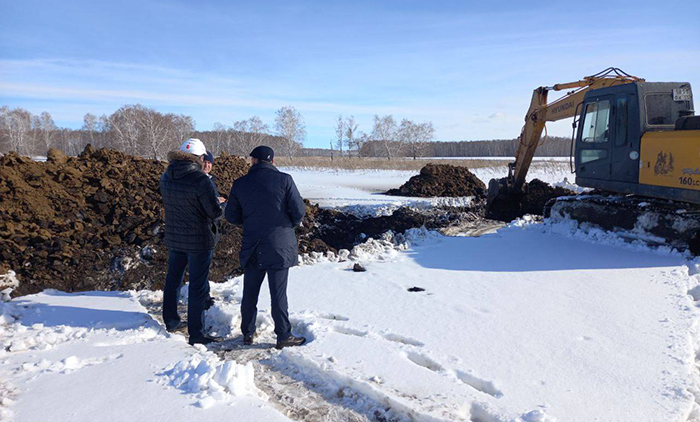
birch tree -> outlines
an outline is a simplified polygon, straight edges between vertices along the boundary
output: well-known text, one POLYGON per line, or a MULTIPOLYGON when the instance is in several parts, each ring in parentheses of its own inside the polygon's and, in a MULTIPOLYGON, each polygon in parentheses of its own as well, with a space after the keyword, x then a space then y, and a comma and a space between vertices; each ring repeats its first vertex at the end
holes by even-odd
POLYGON ((164 115, 152 109, 145 108, 139 111, 137 115, 138 121, 145 145, 150 152, 151 157, 155 160, 159 160, 163 159, 169 150, 169 143, 173 143, 173 139, 175 135, 176 129, 175 116, 171 114, 164 115))
POLYGON ((358 128, 359 126, 356 122, 354 116, 351 116, 346 119, 345 124, 345 132, 346 144, 349 152, 354 148, 356 149, 359 157, 359 148, 356 144, 356 139, 358 136, 358 128))
POLYGON ((4 127, 4 134, 9 151, 14 151, 20 154, 31 155, 33 140, 31 136, 32 122, 32 115, 29 111, 19 108, 11 109, 4 107, 2 111, 2 115, 1 120, 4 127))
POLYGON ((106 118, 109 127, 108 131, 115 148, 128 153, 134 154, 138 154, 140 139, 143 135, 139 121, 139 115, 144 109, 140 104, 135 105, 125 105, 106 118))
POLYGON ((419 156, 423 155, 429 141, 431 141, 434 135, 434 128, 432 122, 426 122, 419 124, 417 124, 410 120, 403 119, 397 133, 397 138, 402 145, 409 156, 413 157, 414 161, 419 156))
POLYGON ((173 125, 174 137, 175 137, 174 141, 177 145, 183 142, 187 139, 190 138, 193 133, 195 129, 195 123, 194 119, 190 116, 179 114, 180 115, 171 114, 170 117, 171 122, 173 125))
POLYGON ((303 145, 306 135, 305 125, 301 115, 293 106, 287 106, 277 110, 276 123, 276 130, 279 136, 283 137, 283 152, 291 159, 303 145))
POLYGON ((96 139, 98 124, 98 120, 96 116, 90 113, 85 113, 83 120, 83 125, 81 129, 83 131, 87 134, 88 142, 94 146, 98 145, 97 144, 96 139))
MULTIPOLYGON (((346 129, 345 125, 346 121, 344 120, 342 115, 338 115, 336 120, 335 127, 336 138, 334 143, 339 153, 339 156, 343 157, 343 149, 344 141, 346 133, 346 129)), ((331 150, 333 150, 333 143, 331 143, 331 150)))
POLYGON ((40 143, 42 149, 41 153, 46 153, 53 145, 56 134, 57 128, 51 116, 48 112, 44 111, 38 117, 36 121, 37 142, 40 143))
POLYGON ((233 128, 234 132, 233 139, 234 137, 236 148, 235 148, 237 155, 246 156, 256 147, 264 144, 265 140, 269 137, 269 127, 257 116, 250 117, 251 118, 234 122, 233 128))
POLYGON ((400 144, 396 141, 397 131, 397 126, 393 116, 389 115, 381 117, 375 114, 374 119, 374 124, 372 134, 372 139, 378 141, 381 143, 385 156, 389 160, 396 156, 400 148, 400 144))

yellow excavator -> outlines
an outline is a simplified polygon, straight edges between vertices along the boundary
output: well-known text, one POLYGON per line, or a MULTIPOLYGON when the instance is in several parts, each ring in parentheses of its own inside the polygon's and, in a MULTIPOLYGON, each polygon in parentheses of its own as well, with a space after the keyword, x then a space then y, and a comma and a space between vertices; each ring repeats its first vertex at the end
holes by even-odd
POLYGON ((594 189, 588 194, 556 198, 548 202, 543 211, 545 216, 554 219, 570 219, 598 226, 626 237, 657 244, 664 244, 700 254, 700 116, 694 115, 691 85, 685 82, 647 82, 613 67, 578 81, 537 88, 534 92, 521 134, 514 162, 509 164, 507 178, 490 180, 487 205, 488 213, 495 214, 504 209, 516 210, 522 200, 528 193, 526 177, 546 123, 574 117, 570 161, 577 185, 594 189), (548 104, 548 92, 571 90, 557 100, 548 104))

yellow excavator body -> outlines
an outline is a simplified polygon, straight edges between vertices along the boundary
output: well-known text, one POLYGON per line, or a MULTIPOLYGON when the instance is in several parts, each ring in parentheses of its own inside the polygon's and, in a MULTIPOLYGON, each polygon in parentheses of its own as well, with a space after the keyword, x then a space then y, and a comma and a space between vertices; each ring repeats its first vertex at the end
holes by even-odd
POLYGON ((685 189, 700 190, 700 130, 647 132, 641 138, 639 183, 648 185, 685 189))

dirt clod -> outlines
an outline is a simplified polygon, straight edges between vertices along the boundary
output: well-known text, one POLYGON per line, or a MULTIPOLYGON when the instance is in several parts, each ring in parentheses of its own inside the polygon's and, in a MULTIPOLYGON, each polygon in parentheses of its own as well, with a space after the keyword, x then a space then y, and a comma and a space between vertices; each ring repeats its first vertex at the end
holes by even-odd
POLYGON ((364 267, 360 264, 359 263, 355 263, 353 266, 353 271, 356 272, 365 272, 367 271, 365 267, 364 267))
POLYGON ((485 196, 486 192, 486 187, 482 181, 467 168, 443 164, 428 164, 421 169, 419 175, 411 177, 407 182, 397 189, 392 189, 387 192, 388 195, 416 197, 460 197, 475 196, 481 198, 485 196))

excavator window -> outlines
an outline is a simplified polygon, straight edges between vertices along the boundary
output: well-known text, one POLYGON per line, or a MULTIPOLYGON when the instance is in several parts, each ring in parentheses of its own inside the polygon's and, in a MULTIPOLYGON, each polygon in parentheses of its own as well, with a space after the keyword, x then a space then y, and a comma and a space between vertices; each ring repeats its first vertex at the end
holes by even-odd
POLYGON ((608 156, 608 149, 582 149, 580 153, 581 157, 581 163, 584 164, 594 161, 607 158, 608 156))
POLYGON ((616 127, 615 145, 616 147, 625 145, 627 138, 628 102, 627 95, 623 94, 617 97, 616 102, 615 118, 616 122, 615 129, 616 127))
POLYGON ((610 101, 600 101, 587 104, 586 107, 583 125, 583 132, 582 141, 590 143, 604 143, 608 141, 609 137, 610 101))

